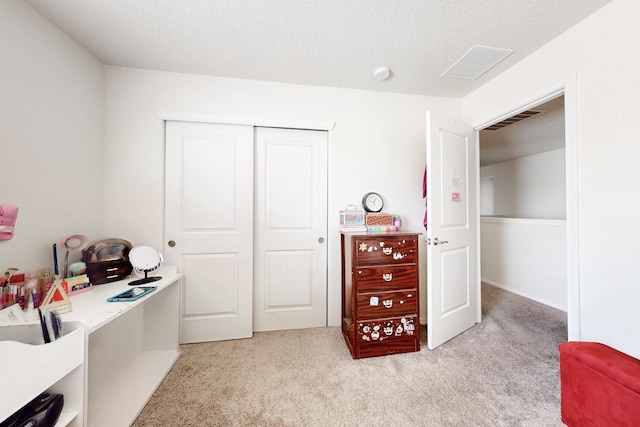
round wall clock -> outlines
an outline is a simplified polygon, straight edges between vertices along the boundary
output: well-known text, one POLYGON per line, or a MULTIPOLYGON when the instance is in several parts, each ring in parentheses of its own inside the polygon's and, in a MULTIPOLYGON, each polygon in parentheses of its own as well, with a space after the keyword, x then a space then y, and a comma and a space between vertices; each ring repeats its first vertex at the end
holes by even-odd
POLYGON ((380 212, 383 207, 383 200, 381 196, 377 193, 373 192, 368 192, 363 196, 362 203, 364 210, 368 212, 380 212))

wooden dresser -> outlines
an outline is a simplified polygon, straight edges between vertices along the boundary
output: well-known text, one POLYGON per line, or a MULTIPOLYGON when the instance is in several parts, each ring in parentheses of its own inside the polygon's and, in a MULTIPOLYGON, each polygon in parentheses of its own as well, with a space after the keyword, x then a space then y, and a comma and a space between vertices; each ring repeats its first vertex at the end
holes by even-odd
POLYGON ((365 233, 361 234, 341 233, 342 273, 342 331, 347 345, 354 359, 417 351, 420 349, 418 258, 418 233, 365 233))

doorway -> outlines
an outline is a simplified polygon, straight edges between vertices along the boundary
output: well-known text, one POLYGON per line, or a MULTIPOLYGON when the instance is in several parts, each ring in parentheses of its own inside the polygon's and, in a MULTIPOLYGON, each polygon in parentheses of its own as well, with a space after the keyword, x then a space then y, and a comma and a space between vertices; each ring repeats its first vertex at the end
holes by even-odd
POLYGON ((576 275, 577 267, 577 143, 575 136, 575 90, 572 82, 564 82, 561 87, 531 101, 503 116, 477 127, 481 162, 481 181, 493 191, 494 200, 489 196, 484 198, 482 222, 482 279, 486 282, 567 312, 569 337, 579 335, 577 296, 579 288, 576 275), (550 273, 554 282, 547 277, 532 282, 549 284, 548 289, 540 289, 526 282, 523 286, 500 282, 514 280, 520 270, 518 265, 499 265, 488 262, 484 256, 495 250, 496 259, 505 258, 545 274, 550 273), (496 125, 511 129, 506 134, 517 135, 521 130, 522 136, 513 138, 525 146, 510 146, 498 138, 487 137, 488 133, 497 131, 486 130, 496 125), (531 167, 537 165, 537 181, 531 183, 531 167), (493 238, 497 243, 488 244, 486 234, 494 233, 493 238), (509 174, 505 172, 510 169, 511 177, 507 185, 500 185, 509 174), (541 254, 543 269, 535 255, 536 249, 541 254), (519 245, 522 254, 519 259, 513 248, 519 245), (530 179, 529 185, 520 181, 528 175, 530 179), (487 200, 494 203, 490 210, 486 205, 487 200), (501 191, 511 191, 501 199, 501 191), (497 277, 496 283, 492 283, 492 277, 497 277))
POLYGON ((560 96, 493 125, 480 131, 480 199, 483 206, 481 220, 481 255, 482 281, 563 311, 567 311, 566 243, 566 175, 564 99, 560 96))

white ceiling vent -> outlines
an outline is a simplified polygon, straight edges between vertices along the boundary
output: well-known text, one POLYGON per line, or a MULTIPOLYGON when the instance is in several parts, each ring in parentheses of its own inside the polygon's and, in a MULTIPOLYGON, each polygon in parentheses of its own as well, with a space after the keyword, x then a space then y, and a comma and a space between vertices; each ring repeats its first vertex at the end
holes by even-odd
POLYGON ((447 70, 443 72, 441 76, 454 78, 475 80, 515 51, 514 50, 482 46, 473 46, 452 65, 447 70))

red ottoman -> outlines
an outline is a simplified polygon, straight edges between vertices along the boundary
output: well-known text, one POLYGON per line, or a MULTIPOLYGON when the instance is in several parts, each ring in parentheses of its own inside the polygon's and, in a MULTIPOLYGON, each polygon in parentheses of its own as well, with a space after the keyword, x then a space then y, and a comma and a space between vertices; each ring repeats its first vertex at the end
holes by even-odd
POLYGON ((640 426, 640 361, 601 343, 589 342, 567 342, 559 345, 560 357, 561 403, 562 422, 571 427, 595 427, 640 426))

